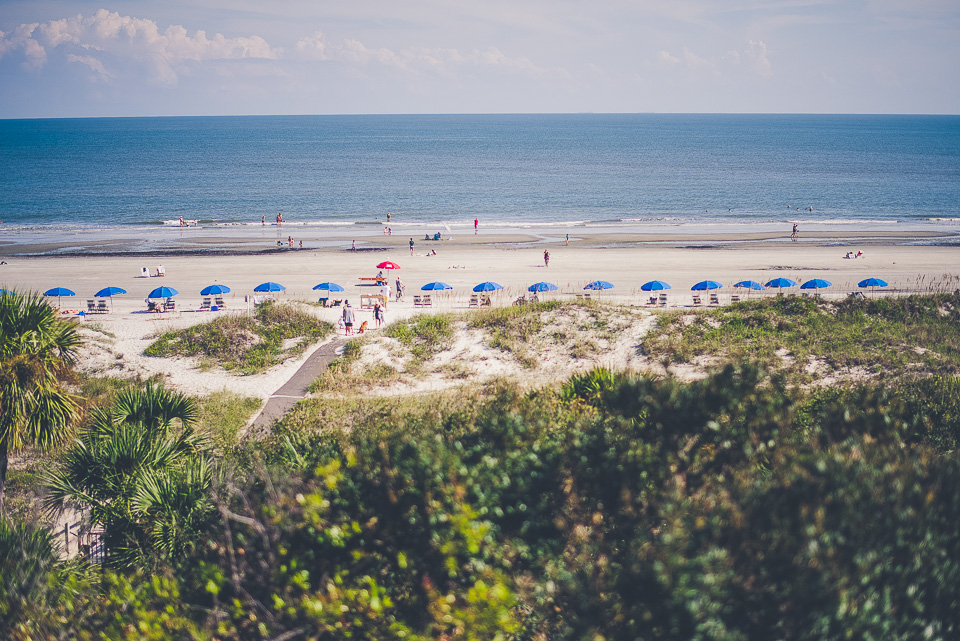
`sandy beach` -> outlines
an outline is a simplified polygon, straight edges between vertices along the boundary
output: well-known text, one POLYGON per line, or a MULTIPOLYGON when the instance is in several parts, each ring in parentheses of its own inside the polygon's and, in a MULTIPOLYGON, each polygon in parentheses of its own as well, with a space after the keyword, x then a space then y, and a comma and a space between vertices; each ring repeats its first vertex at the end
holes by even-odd
MULTIPOLYGON (((718 296, 722 305, 734 294, 746 295, 731 286, 744 278, 763 282, 781 276, 800 282, 819 277, 834 283, 820 295, 841 298, 856 290, 858 280, 878 276, 890 284, 884 295, 950 290, 960 287, 960 248, 949 245, 912 245, 907 243, 930 238, 928 233, 906 238, 901 234, 824 232, 806 235, 799 242, 759 232, 752 238, 689 234, 657 237, 602 233, 572 235, 568 246, 564 234, 516 230, 455 236, 453 240, 429 241, 416 237, 413 257, 408 246, 410 236, 368 234, 358 238, 357 252, 342 238, 323 247, 310 247, 314 239, 305 239, 305 249, 264 249, 262 244, 242 243, 240 249, 211 237, 218 253, 185 251, 154 255, 13 255, 9 247, 0 270, 0 287, 42 291, 65 286, 78 294, 59 303, 64 310, 83 310, 96 291, 109 285, 124 288, 129 294, 112 298, 112 313, 86 316, 82 321, 88 339, 80 367, 89 373, 128 376, 164 375, 171 385, 197 396, 225 389, 265 399, 277 390, 316 348, 261 375, 241 377, 217 370, 200 371, 192 361, 149 358, 141 354, 157 333, 210 320, 217 313, 248 313, 253 307, 254 286, 266 281, 281 283, 288 289, 277 300, 316 301, 320 295, 311 288, 318 283, 331 280, 346 288, 342 296, 358 310, 358 322, 373 319, 370 309, 360 309, 360 295, 375 291, 359 278, 375 276, 380 261, 395 261, 402 269, 384 272, 392 287, 399 276, 407 288, 404 302, 391 301, 385 314, 387 323, 427 310, 414 307, 414 297, 427 282, 443 281, 454 289, 432 294, 434 312, 467 311, 474 284, 493 280, 505 288, 493 295, 494 305, 509 305, 533 283, 546 280, 560 288, 543 296, 573 300, 588 282, 602 278, 616 287, 592 296, 613 304, 645 309, 650 294, 639 289, 644 282, 657 279, 671 283, 667 309, 693 305, 691 285, 706 278, 723 283, 718 296), (151 290, 162 285, 177 289, 177 312, 159 314, 146 312, 145 298, 151 290), (214 283, 229 285, 231 292, 225 295, 226 312, 200 312, 200 289, 214 283), (153 274, 162 263, 166 276, 140 278, 143 266, 153 274), (861 258, 845 259, 847 251, 863 251, 861 258), (550 265, 544 266, 543 251, 550 251, 550 265)), ((336 323, 340 309, 309 307, 319 317, 336 323)), ((748 295, 776 295, 772 290, 748 295)))

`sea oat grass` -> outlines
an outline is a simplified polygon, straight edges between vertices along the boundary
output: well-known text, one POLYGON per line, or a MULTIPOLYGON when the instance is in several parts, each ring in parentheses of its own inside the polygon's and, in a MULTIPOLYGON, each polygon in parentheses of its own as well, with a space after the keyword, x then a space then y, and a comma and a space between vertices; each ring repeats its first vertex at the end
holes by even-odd
POLYGON ((198 356, 212 358, 225 369, 242 374, 253 374, 261 372, 289 358, 299 356, 310 345, 329 336, 333 331, 333 325, 291 305, 268 302, 258 306, 253 316, 237 315, 221 316, 209 322, 178 330, 163 333, 143 352, 149 356, 198 356))

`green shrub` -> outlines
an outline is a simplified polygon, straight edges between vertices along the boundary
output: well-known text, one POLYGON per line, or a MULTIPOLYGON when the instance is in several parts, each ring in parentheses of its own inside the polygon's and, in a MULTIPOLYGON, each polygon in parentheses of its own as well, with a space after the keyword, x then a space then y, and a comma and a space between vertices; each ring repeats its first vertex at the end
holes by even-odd
POLYGON ((161 357, 177 355, 186 356, 203 356, 216 359, 224 369, 237 371, 242 374, 258 373, 288 358, 302 354, 306 347, 333 334, 334 326, 288 304, 276 304, 269 301, 258 306, 253 317, 238 315, 221 316, 211 321, 188 328, 164 333, 144 351, 145 355, 161 357), (284 342, 299 338, 292 346, 284 347, 284 342))

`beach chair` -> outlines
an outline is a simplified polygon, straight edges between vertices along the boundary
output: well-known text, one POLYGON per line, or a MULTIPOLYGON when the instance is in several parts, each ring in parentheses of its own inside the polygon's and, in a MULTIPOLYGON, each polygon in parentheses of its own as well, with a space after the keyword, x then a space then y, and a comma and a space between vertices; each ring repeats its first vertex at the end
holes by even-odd
POLYGON ((200 311, 211 311, 211 297, 206 297, 202 299, 200 311))
POLYGON ((432 307, 432 300, 431 295, 424 295, 422 298, 422 306, 425 307, 432 307))
POLYGON ((147 312, 158 312, 162 311, 160 304, 154 301, 148 299, 147 303, 148 305, 147 312))
POLYGON ((711 293, 710 296, 710 303, 708 304, 712 305, 719 306, 720 302, 717 294, 715 293, 711 293))
POLYGON ((87 300, 87 313, 96 313, 96 304, 94 300, 87 300))
POLYGON ((167 298, 164 304, 163 312, 172 312, 176 310, 175 300, 172 298, 167 298))
POLYGON ((475 307, 479 307, 479 296, 475 294, 471 296, 468 306, 472 308, 475 307))
POLYGON ((481 306, 492 306, 492 299, 490 295, 483 295, 481 298, 481 306))
POLYGON ((329 305, 332 307, 340 307, 342 303, 342 299, 336 299, 329 305))
POLYGON ((731 303, 735 303, 740 302, 740 296, 738 295, 731 295, 731 303))
POLYGON ((698 295, 693 295, 692 300, 693 298, 693 305, 696 306, 700 306, 702 305, 702 301, 700 296, 698 295))
POLYGON ((102 299, 97 302, 97 313, 109 313, 106 299, 102 299))
POLYGON ((648 301, 647 304, 649 306, 653 306, 657 304, 658 302, 658 296, 654 295, 655 296, 650 296, 648 301))
POLYGON ((414 307, 421 307, 423 306, 422 297, 418 295, 414 295, 414 307))
POLYGON ((659 306, 662 307, 666 307, 667 305, 667 294, 663 292, 662 291, 659 295, 659 306))
POLYGON ((214 304, 221 310, 226 308, 224 300, 222 296, 215 296, 214 300, 214 304))
POLYGON ((583 299, 586 300, 591 300, 591 295, 592 294, 584 292, 586 293, 583 293, 583 299))

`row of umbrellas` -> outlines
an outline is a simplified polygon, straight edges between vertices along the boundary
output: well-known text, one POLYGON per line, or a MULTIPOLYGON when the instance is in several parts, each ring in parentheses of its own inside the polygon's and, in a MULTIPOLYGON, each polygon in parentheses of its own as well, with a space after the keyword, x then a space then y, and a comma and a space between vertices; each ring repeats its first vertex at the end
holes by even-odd
MULTIPOLYGON (((735 283, 732 287, 758 290, 764 290, 768 288, 787 288, 799 286, 797 282, 787 278, 779 277, 762 284, 756 281, 746 280, 735 283)), ((831 287, 832 282, 818 278, 809 280, 800 285, 800 289, 819 289, 831 287)), ((663 281, 655 280, 642 284, 641 291, 655 291, 673 289, 670 285, 663 281)), ((690 288, 694 291, 702 291, 722 288, 722 284, 711 280, 706 280, 697 283, 690 288)), ((858 287, 885 287, 889 284, 879 278, 868 278, 858 282, 858 287)))
MULTIPOLYGON (((732 287, 758 290, 764 290, 768 288, 787 288, 799 286, 797 282, 787 278, 780 277, 769 281, 765 284, 750 280, 746 280, 735 283, 732 287)), ((151 291, 147 296, 151 299, 168 298, 180 294, 175 288, 162 286, 151 291)), ((265 293, 285 291, 286 287, 276 282, 265 282, 255 287, 254 292, 265 293)), ((204 296, 219 295, 232 291, 227 285, 214 284, 206 287, 199 293, 204 296)), ((800 289, 821 289, 833 286, 830 281, 818 278, 809 280, 800 285, 800 289)), ((656 291, 673 289, 670 284, 660 280, 654 280, 643 284, 640 290, 647 291, 656 291)), ((111 297, 128 293, 124 288, 110 286, 95 292, 94 297, 111 297)), ((722 284, 712 280, 705 280, 697 283, 690 288, 694 291, 702 291, 722 288, 722 284)), ((72 290, 62 287, 55 287, 43 293, 49 297, 71 297, 77 295, 72 290)), ((500 284, 488 280, 473 287, 473 292, 486 292, 499 290, 503 288, 500 284)), ((528 287, 528 291, 534 292, 555 291, 559 289, 554 283, 538 282, 528 287)), ((436 280, 421 287, 422 291, 432 291, 453 289, 451 285, 436 280)), ((590 283, 583 288, 587 290, 602 290, 615 288, 613 284, 607 281, 598 280, 590 283)), ((867 278, 858 283, 858 287, 885 287, 889 284, 879 278, 867 278)), ((313 289, 334 292, 346 291, 341 285, 331 282, 317 284, 313 289)))

